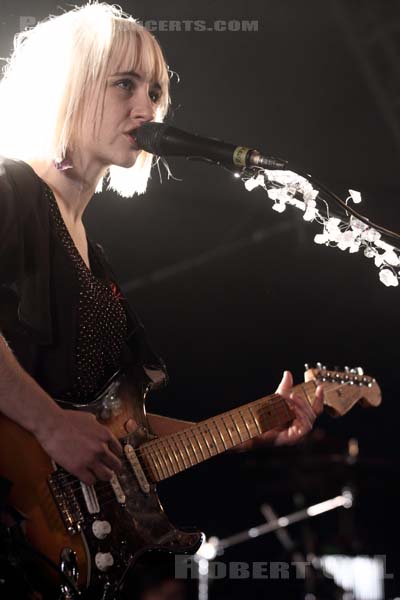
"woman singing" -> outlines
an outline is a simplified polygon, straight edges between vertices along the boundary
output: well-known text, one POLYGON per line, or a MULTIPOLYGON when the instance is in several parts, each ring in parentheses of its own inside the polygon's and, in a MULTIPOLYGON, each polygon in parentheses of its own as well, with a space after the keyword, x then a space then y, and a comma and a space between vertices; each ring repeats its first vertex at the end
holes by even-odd
MULTIPOLYGON (((155 384, 166 377, 164 365, 148 345, 140 322, 124 298, 100 247, 88 240, 83 221, 84 212, 95 193, 107 188, 116 192, 115 208, 118 212, 118 195, 128 197, 145 192, 153 157, 138 148, 134 133, 144 122, 164 120, 169 104, 169 72, 161 49, 154 37, 136 21, 114 6, 91 3, 39 23, 32 29, 16 35, 13 53, 5 66, 0 89, 0 242, 0 412, 32 434, 52 460, 88 486, 99 480, 109 481, 121 466, 122 449, 119 439, 90 413, 61 408, 55 399, 77 404, 90 402, 113 374, 126 362, 138 364, 155 384)), ((293 443, 309 432, 322 406, 322 392, 313 408, 301 398, 289 394, 293 384, 290 373, 286 373, 278 390, 297 415, 288 428, 264 433, 258 441, 269 443, 293 443)), ((159 417, 154 419, 161 434, 179 428, 179 422, 159 417)))

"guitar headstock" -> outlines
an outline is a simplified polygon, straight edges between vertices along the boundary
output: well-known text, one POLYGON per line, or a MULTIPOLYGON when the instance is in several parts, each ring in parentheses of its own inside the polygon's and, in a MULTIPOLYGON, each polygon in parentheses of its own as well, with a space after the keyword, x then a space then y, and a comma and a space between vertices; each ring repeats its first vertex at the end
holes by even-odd
POLYGON ((318 362, 316 368, 309 368, 306 364, 305 381, 315 380, 317 384, 324 388, 324 404, 334 416, 341 416, 345 414, 359 401, 364 407, 376 407, 380 405, 382 399, 380 387, 373 377, 365 375, 361 367, 353 369, 346 367, 343 371, 327 369, 318 362))

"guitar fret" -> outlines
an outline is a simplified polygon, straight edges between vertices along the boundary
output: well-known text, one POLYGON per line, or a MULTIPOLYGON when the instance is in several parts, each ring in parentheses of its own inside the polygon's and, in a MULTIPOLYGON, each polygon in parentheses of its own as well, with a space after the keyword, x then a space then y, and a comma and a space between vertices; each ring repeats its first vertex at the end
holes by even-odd
POLYGON ((195 465, 197 461, 196 456, 194 452, 193 447, 191 443, 191 441, 186 431, 183 431, 182 434, 184 438, 184 442, 185 449, 187 452, 188 456, 191 466, 195 465), (193 453, 195 458, 195 462, 194 463, 191 454, 190 456, 190 451, 191 449, 193 453))
POLYGON ((150 466, 150 468, 152 471, 154 475, 155 479, 160 479, 162 474, 162 471, 160 470, 156 461, 156 457, 155 456, 152 452, 152 448, 151 444, 147 444, 142 447, 141 450, 146 461, 150 466))
POLYGON ((205 460, 207 458, 204 453, 203 450, 202 444, 200 442, 197 433, 195 435, 195 439, 200 450, 201 456, 201 460, 205 460))
POLYGON ((227 451, 228 447, 226 444, 225 440, 218 423, 216 419, 214 419, 213 422, 222 441, 223 447, 225 451, 226 449, 227 451))
POLYGON ((227 425, 226 419, 228 416, 233 423, 233 419, 230 414, 226 414, 228 415, 224 415, 224 419, 225 425, 230 436, 231 437, 233 446, 237 446, 236 445, 241 443, 241 439, 237 431, 237 427, 232 427, 232 424, 227 425))
POLYGON ((164 478, 168 478, 170 475, 170 469, 167 461, 165 455, 164 449, 161 440, 159 440, 155 442, 154 446, 156 449, 158 453, 158 460, 159 460, 163 470, 164 476, 164 478))
MULTIPOLYGON (((186 464, 183 457, 182 452, 179 447, 178 442, 178 441, 175 435, 171 438, 171 440, 174 445, 176 449, 176 456, 179 457, 180 460, 183 466, 182 467, 180 466, 180 470, 184 470, 186 468, 186 464)), ((178 464, 180 465, 179 460, 178 459, 178 464)))
POLYGON ((157 442, 153 442, 152 447, 154 447, 155 451, 154 452, 156 460, 159 462, 163 479, 168 477, 168 470, 166 467, 165 463, 164 458, 160 449, 158 441, 157 442), (164 474, 167 473, 166 475, 164 474))
POLYGON ((200 458, 198 458, 198 450, 196 445, 195 445, 193 440, 196 440, 197 443, 196 436, 196 435, 192 433, 190 441, 195 457, 196 462, 197 464, 202 461, 201 452, 200 453, 200 458))
POLYGON ((239 438, 241 442, 246 441, 244 440, 243 439, 240 430, 240 429, 237 424, 233 414, 231 412, 230 415, 231 419, 233 422, 235 427, 238 432, 239 438))
POLYGON ((165 446, 165 441, 161 437, 160 441, 162 448, 163 454, 162 452, 162 457, 165 463, 168 475, 169 476, 170 476, 174 475, 174 471, 172 462, 168 451, 165 446), (171 464, 171 467, 168 462, 168 460, 171 464))
POLYGON ((238 414, 239 414, 245 426, 247 432, 248 438, 246 439, 249 439, 253 436, 251 436, 249 428, 245 420, 241 411, 242 410, 238 410, 238 414))
POLYGON ((168 445, 170 449, 171 449, 173 453, 173 457, 176 464, 176 468, 174 465, 174 470, 175 474, 179 472, 181 469, 180 465, 175 449, 172 438, 171 437, 168 441, 168 445))
POLYGON ((208 441, 203 431, 200 426, 199 430, 201 435, 205 441, 206 445, 209 455, 209 457, 212 457, 213 455, 210 448, 208 441))
POLYGON ((211 456, 216 456, 214 455, 218 454, 218 449, 215 444, 215 440, 213 440, 213 437, 209 427, 207 423, 204 423, 203 426, 205 427, 204 434, 206 437, 209 436, 208 445, 210 450, 211 456))
POLYGON ((219 453, 218 443, 217 442, 215 437, 214 436, 212 429, 212 423, 211 421, 211 426, 208 427, 211 436, 214 442, 215 446, 217 450, 217 453, 219 453))
POLYGON ((173 437, 168 438, 169 446, 171 448, 172 452, 172 457, 174 461, 174 468, 175 474, 181 471, 182 470, 180 462, 176 451, 174 442, 173 437))
MULTIPOLYGON (((182 433, 181 431, 180 439, 181 443, 188 458, 189 463, 188 467, 193 466, 193 463, 190 454, 187 449, 186 445, 185 440, 182 439, 182 433)), ((186 433, 185 436, 186 438, 186 433)))
POLYGON ((231 446, 229 447, 233 447, 235 444, 231 433, 225 421, 225 420, 224 416, 221 416, 221 422, 223 423, 226 430, 230 439, 230 442, 231 446))
POLYGON ((155 479, 160 479, 161 473, 156 462, 155 458, 152 454, 150 448, 143 447, 142 452, 145 458, 147 464, 150 465, 150 468, 153 474, 155 479))
POLYGON ((252 414, 250 408, 251 407, 244 407, 243 412, 245 416, 245 420, 248 427, 249 433, 251 437, 255 437, 259 433, 252 414))
POLYGON ((180 451, 182 458, 183 461, 185 465, 185 468, 190 468, 191 464, 190 460, 187 455, 187 451, 184 443, 181 437, 180 432, 177 433, 177 438, 178 438, 177 442, 180 446, 180 451))
POLYGON ((254 414, 252 409, 250 405, 249 407, 249 411, 255 424, 257 428, 258 433, 261 434, 262 432, 262 431, 259 424, 258 420, 254 414))

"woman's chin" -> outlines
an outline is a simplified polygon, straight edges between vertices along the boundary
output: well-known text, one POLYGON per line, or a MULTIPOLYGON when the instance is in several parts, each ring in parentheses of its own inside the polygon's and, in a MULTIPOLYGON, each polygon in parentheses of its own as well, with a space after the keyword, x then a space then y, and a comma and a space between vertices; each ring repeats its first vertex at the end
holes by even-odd
POLYGON ((125 168, 129 168, 133 167, 136 162, 139 152, 140 151, 135 151, 130 154, 130 156, 121 157, 121 158, 118 162, 114 162, 114 166, 119 166, 125 168))

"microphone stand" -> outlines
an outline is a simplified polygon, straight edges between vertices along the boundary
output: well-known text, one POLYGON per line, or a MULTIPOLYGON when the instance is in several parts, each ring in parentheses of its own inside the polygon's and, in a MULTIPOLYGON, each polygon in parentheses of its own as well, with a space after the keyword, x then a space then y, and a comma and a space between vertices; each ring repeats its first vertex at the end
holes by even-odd
MULTIPOLYGON (((272 532, 283 534, 283 529, 293 524, 322 514, 341 507, 350 508, 353 503, 353 497, 351 493, 348 489, 343 489, 342 494, 319 503, 297 511, 285 516, 274 518, 269 521, 237 533, 231 536, 221 539, 214 537, 209 538, 199 549, 194 557, 198 568, 198 600, 209 600, 209 588, 210 584, 209 567, 209 563, 218 555, 222 555, 226 549, 236 545, 272 532)), ((264 505, 260 508, 263 512, 264 505)))

